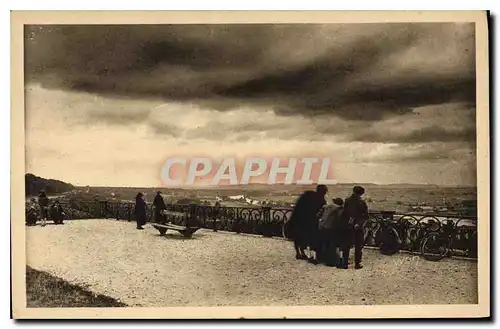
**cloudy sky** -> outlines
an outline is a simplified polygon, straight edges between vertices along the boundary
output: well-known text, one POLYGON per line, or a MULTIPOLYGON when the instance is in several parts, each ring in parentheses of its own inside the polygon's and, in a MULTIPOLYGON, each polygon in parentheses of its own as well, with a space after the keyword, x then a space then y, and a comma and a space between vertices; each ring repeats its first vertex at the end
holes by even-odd
POLYGON ((166 159, 175 156, 245 157, 250 156, 302 157, 306 154, 332 158, 333 177, 340 182, 405 183, 423 183, 453 185, 474 185, 476 180, 475 147, 475 44, 473 24, 432 23, 413 24, 239 25, 30 26, 25 29, 26 172, 82 185, 161 186, 160 171, 166 159))

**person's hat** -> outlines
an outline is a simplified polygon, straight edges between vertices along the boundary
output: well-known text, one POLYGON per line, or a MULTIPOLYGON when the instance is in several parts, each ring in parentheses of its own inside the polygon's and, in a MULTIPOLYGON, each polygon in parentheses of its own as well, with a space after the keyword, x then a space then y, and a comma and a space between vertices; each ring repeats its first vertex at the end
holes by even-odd
POLYGON ((324 192, 324 193, 328 192, 328 189, 326 185, 321 184, 317 186, 316 191, 319 192, 324 192))
POLYGON ((337 205, 342 206, 344 202, 343 203, 343 199, 339 198, 334 198, 333 201, 333 203, 337 205))
POLYGON ((359 195, 363 195, 365 193, 365 189, 363 187, 359 186, 354 186, 353 191, 354 194, 359 195))

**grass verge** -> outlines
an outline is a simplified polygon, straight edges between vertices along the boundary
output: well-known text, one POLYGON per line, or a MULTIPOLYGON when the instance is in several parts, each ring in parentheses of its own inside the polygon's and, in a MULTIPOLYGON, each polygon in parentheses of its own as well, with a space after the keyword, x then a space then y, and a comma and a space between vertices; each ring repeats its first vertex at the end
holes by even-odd
POLYGON ((126 307, 127 305, 107 296, 95 294, 80 287, 69 283, 61 279, 44 272, 33 269, 27 266, 26 271, 26 285, 27 307, 31 308, 42 307, 46 308, 57 307, 126 307))

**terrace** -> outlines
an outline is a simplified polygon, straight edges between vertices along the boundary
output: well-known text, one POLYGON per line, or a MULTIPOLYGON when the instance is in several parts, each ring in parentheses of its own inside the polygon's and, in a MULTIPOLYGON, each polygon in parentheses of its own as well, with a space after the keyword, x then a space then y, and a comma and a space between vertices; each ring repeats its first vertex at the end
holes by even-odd
POLYGON ((457 304, 477 304, 477 263, 472 260, 444 259, 439 262, 432 262, 404 253, 388 256, 382 255, 376 250, 364 250, 364 268, 360 270, 342 270, 295 260, 292 244, 282 238, 267 238, 262 236, 207 229, 200 230, 190 239, 185 239, 175 232, 162 236, 148 224, 143 231, 135 230, 135 223, 110 219, 70 220, 64 225, 32 226, 26 228, 27 240, 27 265, 83 287, 93 292, 114 298, 130 306, 156 307, 173 306, 256 306, 319 305, 360 305, 457 304))
MULTIPOLYGON (((163 237, 149 224, 144 231, 135 230, 133 220, 133 203, 72 200, 64 204, 70 220, 63 226, 54 225, 27 227, 27 265, 89 289, 93 292, 111 297, 132 306, 184 306, 291 305, 466 304, 477 303, 476 218, 437 215, 399 214, 388 212, 370 213, 370 219, 365 226, 366 246, 363 257, 365 266, 362 270, 341 270, 295 260, 292 244, 286 240, 286 224, 292 210, 288 208, 250 207, 216 207, 200 205, 168 205, 169 219, 175 223, 203 227, 189 239, 185 239, 176 232, 169 232, 163 237), (426 232, 439 229, 447 220, 453 223, 453 244, 455 256, 464 256, 469 259, 445 258, 438 262, 428 261, 418 255, 419 243, 426 232), (390 256, 382 255, 377 249, 377 233, 384 222, 394 224, 403 240, 403 252, 390 256), (49 247, 52 253, 44 252, 49 247)), ((148 219, 152 221, 152 207, 148 207, 148 219)))

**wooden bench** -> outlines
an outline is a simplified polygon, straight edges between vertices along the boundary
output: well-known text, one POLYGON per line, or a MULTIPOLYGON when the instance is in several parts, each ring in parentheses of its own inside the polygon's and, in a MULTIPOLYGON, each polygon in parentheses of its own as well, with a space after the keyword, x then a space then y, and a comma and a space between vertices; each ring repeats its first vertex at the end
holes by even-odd
POLYGON ((194 233, 201 228, 197 227, 191 227, 181 226, 169 223, 165 224, 153 223, 150 224, 157 229, 160 233, 160 235, 165 235, 168 229, 177 231, 187 238, 191 238, 193 234, 194 233))

